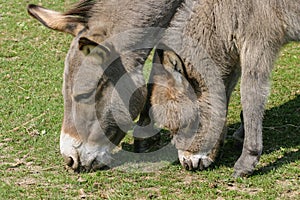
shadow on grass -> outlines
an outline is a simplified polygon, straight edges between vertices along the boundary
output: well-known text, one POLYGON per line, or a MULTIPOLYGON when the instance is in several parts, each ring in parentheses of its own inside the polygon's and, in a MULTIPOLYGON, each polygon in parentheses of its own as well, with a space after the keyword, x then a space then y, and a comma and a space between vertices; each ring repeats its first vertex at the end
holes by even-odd
MULTIPOLYGON (((253 175, 261 174, 265 174, 286 164, 300 159, 300 153, 299 149, 300 143, 300 96, 297 96, 296 98, 278 107, 275 107, 265 112, 265 116, 263 124, 263 139, 264 149, 263 154, 269 154, 275 151, 278 151, 285 148, 294 148, 294 151, 285 153, 283 157, 277 158, 276 161, 269 163, 265 166, 256 170, 253 175)), ((115 168, 124 164, 132 163, 155 162, 165 161, 170 162, 175 165, 180 165, 177 158, 177 151, 173 146, 169 146, 170 153, 162 156, 158 156, 154 153, 132 154, 125 150, 133 149, 132 144, 125 143, 126 148, 123 152, 116 154, 115 158, 117 161, 114 165, 115 168)), ((228 136, 222 149, 219 157, 212 168, 216 168, 219 166, 224 166, 232 168, 239 157, 242 149, 242 144, 238 143, 231 137, 235 130, 239 129, 240 123, 228 125, 228 136)))
MULTIPOLYGON (((300 96, 297 96, 296 98, 278 107, 275 107, 265 112, 265 116, 263 124, 263 143, 264 145, 263 154, 270 154, 276 151, 280 151, 283 149, 290 148, 294 150, 284 153, 284 155, 279 157, 274 161, 269 163, 263 167, 258 169, 254 171, 253 175, 266 174, 275 169, 277 169, 286 164, 300 160, 300 152, 299 148, 300 144, 300 96)), ((229 130, 228 134, 229 138, 227 139, 222 151, 220 159, 216 162, 216 166, 224 165, 229 167, 233 167, 240 155, 242 150, 242 145, 237 143, 234 139, 229 137, 237 130, 240 125, 239 123, 229 125, 229 130)))
POLYGON ((171 144, 171 140, 170 133, 164 129, 160 133, 160 139, 153 141, 148 140, 146 143, 151 145, 147 148, 146 148, 148 152, 142 153, 134 153, 134 144, 126 142, 121 143, 122 145, 122 150, 113 155, 113 161, 111 164, 112 167, 118 167, 119 169, 123 169, 127 168, 127 170, 129 165, 130 166, 145 172, 154 171, 159 168, 165 167, 171 163, 177 163, 178 158, 177 153, 177 149, 171 144), (150 169, 152 165, 155 168, 150 169), (127 167, 124 168, 123 165, 127 167))

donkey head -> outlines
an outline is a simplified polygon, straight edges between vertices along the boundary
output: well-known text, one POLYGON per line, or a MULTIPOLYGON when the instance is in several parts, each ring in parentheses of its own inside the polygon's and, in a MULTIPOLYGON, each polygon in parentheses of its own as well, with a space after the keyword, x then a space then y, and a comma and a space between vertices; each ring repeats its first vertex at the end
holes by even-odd
POLYGON ((194 129, 196 124, 197 124, 198 118, 197 98, 192 87, 186 77, 186 69, 181 59, 177 54, 170 50, 156 50, 154 58, 153 75, 153 87, 151 99, 153 119, 162 128, 167 128, 174 134, 178 134, 183 131, 187 132, 187 129, 194 129))
POLYGON ((144 104, 146 96, 146 91, 144 85, 144 79, 142 75, 142 65, 147 55, 149 50, 142 50, 133 52, 121 53, 117 51, 113 42, 108 42, 110 23, 104 23, 98 22, 96 26, 88 27, 85 10, 91 9, 92 5, 91 1, 78 5, 77 9, 64 14, 33 5, 29 5, 28 12, 46 26, 52 29, 72 34, 74 38, 68 53, 65 64, 63 90, 64 102, 64 116, 60 139, 60 151, 67 164, 75 170, 81 169, 88 170, 98 169, 108 164, 111 159, 110 152, 121 140, 132 125, 132 121, 138 116, 144 104))
POLYGON ((188 169, 203 169, 207 167, 214 161, 218 154, 220 147, 223 142, 226 132, 225 128, 221 133, 213 134, 211 126, 210 128, 211 109, 210 91, 205 88, 206 84, 205 80, 195 81, 193 71, 187 62, 182 61, 180 56, 171 50, 156 50, 154 60, 151 82, 153 85, 151 93, 151 114, 155 123, 161 128, 166 128, 170 130, 173 135, 172 142, 178 150, 178 155, 181 165, 188 169), (201 87, 198 86, 201 82, 201 87))

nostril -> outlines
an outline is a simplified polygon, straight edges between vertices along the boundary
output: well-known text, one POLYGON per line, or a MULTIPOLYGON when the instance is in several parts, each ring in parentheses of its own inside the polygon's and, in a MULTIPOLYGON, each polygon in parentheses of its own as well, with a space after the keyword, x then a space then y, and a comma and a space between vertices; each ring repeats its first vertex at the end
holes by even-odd
POLYGON ((74 159, 71 157, 67 157, 66 159, 65 157, 65 163, 68 165, 66 166, 72 167, 74 163, 74 159))
POLYGON ((193 170, 192 164, 191 160, 187 159, 184 158, 183 163, 184 166, 183 167, 187 170, 193 170))
POLYGON ((205 167, 202 159, 200 159, 198 169, 201 171, 205 169, 205 167))
POLYGON ((187 171, 188 169, 189 171, 189 167, 187 163, 186 164, 185 162, 184 167, 187 171))

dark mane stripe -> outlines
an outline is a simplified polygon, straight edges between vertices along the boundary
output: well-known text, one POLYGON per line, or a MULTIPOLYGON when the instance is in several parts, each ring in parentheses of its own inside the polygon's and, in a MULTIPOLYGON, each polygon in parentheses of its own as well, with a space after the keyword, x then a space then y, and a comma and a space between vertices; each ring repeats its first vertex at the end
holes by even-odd
POLYGON ((91 13, 90 11, 97 2, 96 0, 81 0, 81 1, 73 6, 74 7, 64 13, 65 16, 70 16, 68 19, 68 21, 84 23, 87 23, 89 18, 91 17, 91 13))

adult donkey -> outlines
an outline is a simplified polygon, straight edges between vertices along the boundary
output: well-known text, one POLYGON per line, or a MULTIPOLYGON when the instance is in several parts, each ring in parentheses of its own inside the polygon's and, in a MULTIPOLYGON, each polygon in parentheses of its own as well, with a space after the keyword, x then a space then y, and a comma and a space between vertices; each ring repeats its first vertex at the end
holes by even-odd
MULTIPOLYGON (((169 129, 173 132, 173 142, 178 150, 180 163, 188 169, 203 169, 209 166, 214 160, 224 138, 227 110, 230 96, 240 76, 241 78, 241 100, 243 111, 241 115, 243 125, 234 135, 236 139, 243 140, 243 150, 241 155, 234 167, 234 176, 244 176, 252 173, 262 153, 262 123, 265 105, 269 91, 269 77, 276 57, 282 46, 290 41, 300 41, 300 2, 295 0, 251 0, 247 1, 229 0, 216 1, 212 0, 204 0, 202 1, 194 1, 193 7, 188 9, 183 7, 177 11, 155 55, 152 76, 150 80, 151 95, 148 104, 152 104, 150 113, 158 125, 169 129), (161 45, 163 50, 159 51, 161 45)), ((142 118, 148 119, 147 115, 142 118)))
POLYGON ((132 0, 83 0, 72 9, 64 13, 54 11, 35 5, 28 5, 28 13, 48 28, 72 34, 74 38, 67 56, 65 64, 63 90, 64 100, 64 116, 60 140, 60 151, 67 164, 75 170, 81 169, 92 170, 101 168, 109 163, 111 159, 110 154, 112 150, 121 140, 132 125, 132 121, 138 116, 144 105, 146 97, 146 90, 142 70, 143 65, 149 53, 159 38, 164 28, 168 26, 176 10, 181 4, 183 0, 150 0, 146 1, 132 0))

